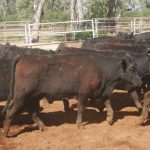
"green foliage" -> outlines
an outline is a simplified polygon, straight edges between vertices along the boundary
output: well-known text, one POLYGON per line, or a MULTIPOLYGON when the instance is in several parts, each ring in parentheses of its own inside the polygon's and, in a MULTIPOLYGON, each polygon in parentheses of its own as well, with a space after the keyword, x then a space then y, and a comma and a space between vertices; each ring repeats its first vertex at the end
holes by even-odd
POLYGON ((66 35, 66 39, 67 41, 76 40, 80 40, 78 39, 82 40, 80 39, 85 40, 91 38, 92 38, 92 32, 80 32, 76 33, 67 33, 66 35))
POLYGON ((90 5, 89 5, 87 14, 86 18, 98 18, 105 17, 107 13, 108 7, 108 5, 106 0, 90 0, 90 5))
MULTIPOLYGON (((16 1, 16 4, 12 6, 12 7, 16 6, 15 11, 14 10, 12 14, 11 11, 8 14, 7 1, 8 0, 0 0, 0 21, 25 21, 27 20, 32 21, 33 13, 33 1, 35 0, 13 0, 16 1)), ((42 20, 44 22, 59 21, 63 21, 70 20, 70 0, 46 0, 45 4, 43 9, 44 13, 42 20)), ((83 0, 84 19, 88 19, 105 17, 107 16, 108 8, 108 0, 83 0)), ((125 9, 125 5, 129 3, 129 0, 116 0, 116 17, 119 14, 124 17, 149 17, 150 11, 150 9, 143 8, 139 11, 126 11, 125 9)), ((141 0, 141 6, 143 6, 147 3, 146 2, 150 3, 150 0, 145 0, 141 0)))
POLYGON ((16 13, 18 20, 22 21, 23 20, 31 20, 31 19, 33 15, 33 0, 16 0, 17 10, 17 15, 16 13))
POLYGON ((15 15, 8 15, 4 17, 2 15, 2 21, 19 21, 17 15, 18 14, 13 14, 15 15))
POLYGON ((43 11, 44 9, 44 15, 42 21, 44 22, 59 21, 63 21, 70 20, 70 0, 47 0, 45 3, 44 7, 43 11))
POLYGON ((92 32, 78 32, 80 33, 75 33, 75 39, 81 39, 86 40, 84 39, 92 38, 92 32))
POLYGON ((144 9, 140 11, 124 11, 122 15, 122 17, 149 17, 150 11, 150 9, 144 9))
POLYGON ((68 10, 62 10, 64 11, 59 10, 55 11, 51 10, 47 10, 49 11, 44 12, 43 20, 41 21, 46 22, 52 22, 57 21, 55 22, 59 21, 63 21, 70 20, 70 15, 68 10))
POLYGON ((31 20, 33 13, 33 0, 16 0, 16 8, 14 9, 17 9, 10 14, 10 11, 8 14, 7 10, 6 3, 3 2, 5 1, 1 1, 0 6, 0 21, 18 21, 27 20, 31 20))

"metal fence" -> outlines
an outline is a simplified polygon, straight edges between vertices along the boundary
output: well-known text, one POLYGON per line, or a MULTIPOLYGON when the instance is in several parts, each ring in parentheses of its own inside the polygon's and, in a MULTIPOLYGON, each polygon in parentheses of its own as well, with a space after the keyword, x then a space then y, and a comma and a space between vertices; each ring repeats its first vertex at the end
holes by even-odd
POLYGON ((150 32, 150 17, 146 18, 143 18, 136 17, 132 18, 96 18, 94 22, 95 24, 95 34, 97 37, 103 35, 115 35, 119 32, 132 32, 133 30, 134 34, 137 34, 143 32, 150 32))
POLYGON ((2 22, 1 24, 0 22, 0 39, 1 43, 3 41, 7 42, 6 41, 16 42, 17 41, 21 41, 23 42, 25 40, 27 32, 26 34, 26 30, 27 26, 25 23, 17 23, 13 22, 15 23, 2 22))
POLYGON ((9 42, 12 43, 22 43, 23 46, 31 46, 29 47, 40 45, 50 45, 52 42, 53 46, 55 42, 59 44, 59 41, 65 41, 96 37, 104 35, 107 36, 107 35, 112 36, 116 35, 119 32, 129 32, 134 31, 134 35, 143 32, 150 32, 150 17, 144 18, 135 17, 133 18, 123 18, 119 17, 121 18, 98 18, 90 20, 73 21, 57 22, 42 23, 38 24, 33 24, 29 22, 23 22, 25 21, 19 22, 14 21, 12 22, 1 22, 0 25, 0 42, 3 43, 9 42), (32 40, 35 35, 39 37, 39 43, 34 44, 33 45, 32 40), (40 26, 39 30, 35 30, 35 26, 40 26))
POLYGON ((95 37, 94 26, 94 21, 92 20, 83 20, 79 21, 75 21, 57 22, 44 23, 34 24, 30 24, 28 25, 27 38, 27 43, 32 44, 32 40, 34 36, 38 36, 40 40, 40 42, 49 42, 55 40, 57 41, 62 40, 66 41, 67 40, 73 40, 78 38, 82 35, 84 35, 80 33, 85 33, 90 35, 91 37, 95 37), (35 27, 38 26, 39 26, 39 30, 37 31, 35 27))

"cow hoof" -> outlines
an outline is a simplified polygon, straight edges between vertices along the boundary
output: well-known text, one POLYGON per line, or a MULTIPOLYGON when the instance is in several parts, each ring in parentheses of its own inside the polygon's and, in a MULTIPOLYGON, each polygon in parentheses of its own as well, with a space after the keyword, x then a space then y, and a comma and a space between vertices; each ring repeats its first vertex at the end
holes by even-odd
POLYGON ((107 121, 109 125, 112 125, 113 124, 113 120, 108 118, 107 117, 107 121))
POLYGON ((46 127, 40 127, 39 129, 43 132, 47 131, 49 129, 46 127))

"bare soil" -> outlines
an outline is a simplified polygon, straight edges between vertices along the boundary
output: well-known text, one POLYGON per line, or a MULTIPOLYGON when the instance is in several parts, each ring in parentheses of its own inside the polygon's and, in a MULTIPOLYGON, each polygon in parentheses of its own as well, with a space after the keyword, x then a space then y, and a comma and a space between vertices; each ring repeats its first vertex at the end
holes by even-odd
MULTIPOLYGON (((120 110, 115 112, 115 122, 111 127, 106 121, 106 110, 103 112, 99 112, 98 108, 87 107, 84 114, 84 119, 83 121, 84 125, 84 129, 77 129, 76 122, 77 111, 75 107, 71 112, 65 113, 63 109, 63 104, 60 100, 51 104, 45 104, 41 101, 41 106, 43 107, 43 111, 40 114, 41 118, 47 126, 48 131, 41 132, 32 121, 30 116, 26 113, 17 116, 11 128, 11 132, 13 133, 13 137, 9 138, 6 138, 0 135, 0 150, 62 150, 150 150, 150 123, 144 126, 137 126, 140 116, 140 114, 135 107, 126 107, 120 110)), ((119 101, 122 99, 129 100, 127 96, 123 95, 118 96, 113 97, 119 101)), ((70 106, 76 104, 77 100, 70 100, 70 106)), ((5 102, 0 102, 1 109, 4 103, 5 102)), ((0 131, 2 131, 1 127, 0 131)))

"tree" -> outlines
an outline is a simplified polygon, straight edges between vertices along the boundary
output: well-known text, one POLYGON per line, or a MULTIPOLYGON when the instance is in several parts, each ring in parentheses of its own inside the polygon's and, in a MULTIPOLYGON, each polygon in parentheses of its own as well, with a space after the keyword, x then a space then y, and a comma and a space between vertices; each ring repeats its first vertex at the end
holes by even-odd
POLYGON ((14 15, 16 12, 16 0, 1 0, 0 3, 0 14, 3 14, 1 15, 0 16, 3 17, 5 19, 6 16, 10 15, 14 15))
POLYGON ((83 13, 82 0, 77 0, 78 14, 78 20, 82 20, 84 17, 83 18, 83 13))
POLYGON ((114 17, 115 16, 116 6, 116 0, 108 0, 108 12, 107 17, 114 17))
POLYGON ((87 10, 87 15, 86 15, 88 19, 91 18, 89 19, 94 18, 106 17, 106 15, 108 8, 108 4, 106 0, 90 0, 88 5, 87 8, 88 12, 87 10))
POLYGON ((71 19, 72 21, 75 20, 75 0, 71 0, 70 7, 71 15, 71 19))
POLYGON ((83 20, 84 17, 83 12, 83 5, 82 0, 71 0, 70 5, 71 16, 71 20, 83 20))
POLYGON ((39 36, 38 35, 40 27, 39 24, 41 21, 43 14, 43 6, 45 2, 45 0, 34 0, 34 13, 32 22, 36 25, 33 26, 34 36, 32 38, 32 42, 38 42, 39 40, 39 36))
POLYGON ((5 17, 7 12, 6 5, 7 7, 7 4, 5 0, 1 0, 3 1, 0 1, 0 12, 3 16, 1 17, 5 17))

